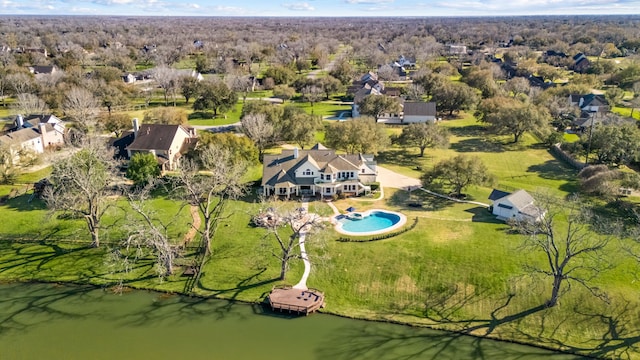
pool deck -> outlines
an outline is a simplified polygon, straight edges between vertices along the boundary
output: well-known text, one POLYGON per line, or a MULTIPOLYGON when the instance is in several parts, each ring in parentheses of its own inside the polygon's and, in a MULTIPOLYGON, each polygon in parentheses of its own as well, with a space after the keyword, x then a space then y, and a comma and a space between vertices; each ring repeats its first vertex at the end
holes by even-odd
POLYGON ((388 210, 380 209, 372 209, 366 211, 360 212, 356 211, 353 213, 359 213, 365 215, 367 215, 372 212, 382 212, 397 215, 400 219, 397 223, 387 228, 379 230, 366 232, 353 232, 347 231, 342 229, 342 223, 340 223, 338 217, 349 215, 347 214, 342 214, 336 215, 331 218, 331 222, 335 224, 335 230, 340 233, 345 235, 356 236, 365 236, 376 235, 386 233, 397 229, 401 227, 405 224, 407 220, 406 216, 400 213, 388 210))

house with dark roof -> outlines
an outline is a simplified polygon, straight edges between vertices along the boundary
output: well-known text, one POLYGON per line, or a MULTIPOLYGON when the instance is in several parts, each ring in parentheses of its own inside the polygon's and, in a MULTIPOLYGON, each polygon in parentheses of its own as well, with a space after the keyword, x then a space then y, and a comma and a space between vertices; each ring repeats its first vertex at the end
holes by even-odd
POLYGON ((159 165, 163 171, 175 170, 179 164, 180 158, 187 152, 195 146, 197 142, 196 130, 192 128, 188 128, 181 125, 157 124, 139 124, 138 119, 133 118, 133 131, 127 132, 121 137, 113 141, 112 144, 116 149, 116 156, 130 159, 135 153, 146 152, 154 154, 156 156, 159 165))
POLYGON ((590 67, 590 62, 586 56, 582 53, 579 53, 572 57, 574 62, 571 68, 571 69, 577 72, 582 73, 586 72, 590 67))
POLYGON ((436 102, 404 102, 403 109, 402 122, 405 123, 436 122, 436 102))
POLYGON ((321 144, 317 144, 309 150, 292 149, 288 150, 283 150, 281 154, 264 156, 262 181, 263 195, 268 196, 272 195, 286 197, 306 195, 328 197, 340 194, 356 196, 370 192, 371 188, 368 184, 375 182, 377 174, 376 165, 373 155, 353 154, 338 154, 333 150, 326 148, 321 144))
POLYGON ((29 66, 28 68, 31 73, 35 75, 46 74, 52 74, 56 72, 57 70, 58 69, 54 66, 29 66))
POLYGON ((534 200, 532 196, 524 190, 520 190, 510 193, 494 189, 488 198, 493 202, 489 210, 501 220, 517 220, 515 221, 528 220, 539 221, 544 214, 540 208, 534 204, 534 200))
POLYGON ((609 110, 609 104, 604 95, 594 94, 588 94, 584 95, 580 94, 569 94, 569 102, 571 106, 578 106, 582 111, 591 112, 605 112, 609 110))

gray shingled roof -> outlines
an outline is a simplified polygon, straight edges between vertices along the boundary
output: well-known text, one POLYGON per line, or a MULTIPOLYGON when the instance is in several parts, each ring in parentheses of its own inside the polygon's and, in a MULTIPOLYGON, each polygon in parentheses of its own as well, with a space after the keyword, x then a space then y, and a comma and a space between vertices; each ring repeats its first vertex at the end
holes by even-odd
POLYGON ((403 111, 405 116, 409 115, 410 116, 436 116, 436 102, 405 102, 403 111))
POLYGON ((534 200, 533 197, 524 190, 519 190, 507 196, 508 200, 515 205, 518 210, 521 211, 533 203, 534 200))
MULTIPOLYGON (((127 148, 131 150, 168 150, 170 147, 177 133, 182 126, 180 125, 152 124, 142 124, 139 129, 138 134, 134 141, 127 148)), ((188 132, 184 127, 183 130, 188 132)))
POLYGON ((265 155, 263 161, 263 174, 262 185, 274 185, 284 180, 283 176, 283 172, 288 175, 286 181, 290 181, 296 184, 295 175, 295 170, 301 166, 308 160, 320 169, 328 168, 337 171, 357 171, 359 167, 364 161, 364 157, 359 154, 337 155, 334 150, 327 149, 320 144, 318 144, 310 150, 298 150, 298 158, 294 158, 294 150, 283 150, 280 155, 265 155))
POLYGON ((5 135, 0 137, 0 142, 11 145, 12 144, 21 144, 27 141, 36 139, 40 137, 40 132, 35 128, 24 128, 19 130, 11 132, 5 135))

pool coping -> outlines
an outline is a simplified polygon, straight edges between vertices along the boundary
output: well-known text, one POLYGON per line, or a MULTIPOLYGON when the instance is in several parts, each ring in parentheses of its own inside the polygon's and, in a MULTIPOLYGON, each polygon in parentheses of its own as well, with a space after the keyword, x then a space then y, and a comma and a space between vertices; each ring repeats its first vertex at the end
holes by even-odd
POLYGON ((346 214, 338 214, 331 217, 331 221, 335 225, 334 227, 337 232, 345 235, 354 236, 366 236, 382 234, 398 229, 406 224, 407 218, 404 214, 397 212, 384 209, 372 209, 364 211, 358 211, 350 212, 346 214), (366 232, 353 232, 347 231, 342 229, 342 223, 336 218, 339 216, 345 216, 349 214, 356 213, 367 215, 375 211, 388 213, 393 214, 399 216, 400 220, 395 224, 387 228, 379 230, 366 232))

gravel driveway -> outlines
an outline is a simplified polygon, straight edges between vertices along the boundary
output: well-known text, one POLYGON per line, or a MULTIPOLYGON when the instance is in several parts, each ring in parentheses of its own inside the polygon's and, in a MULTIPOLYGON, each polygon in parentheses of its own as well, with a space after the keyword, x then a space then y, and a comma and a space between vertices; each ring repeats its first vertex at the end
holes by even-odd
POLYGON ((409 187, 421 187, 421 183, 419 179, 412 178, 392 171, 388 169, 381 166, 377 166, 378 175, 377 178, 379 183, 380 181, 381 186, 386 187, 396 188, 405 190, 409 190, 409 187))

